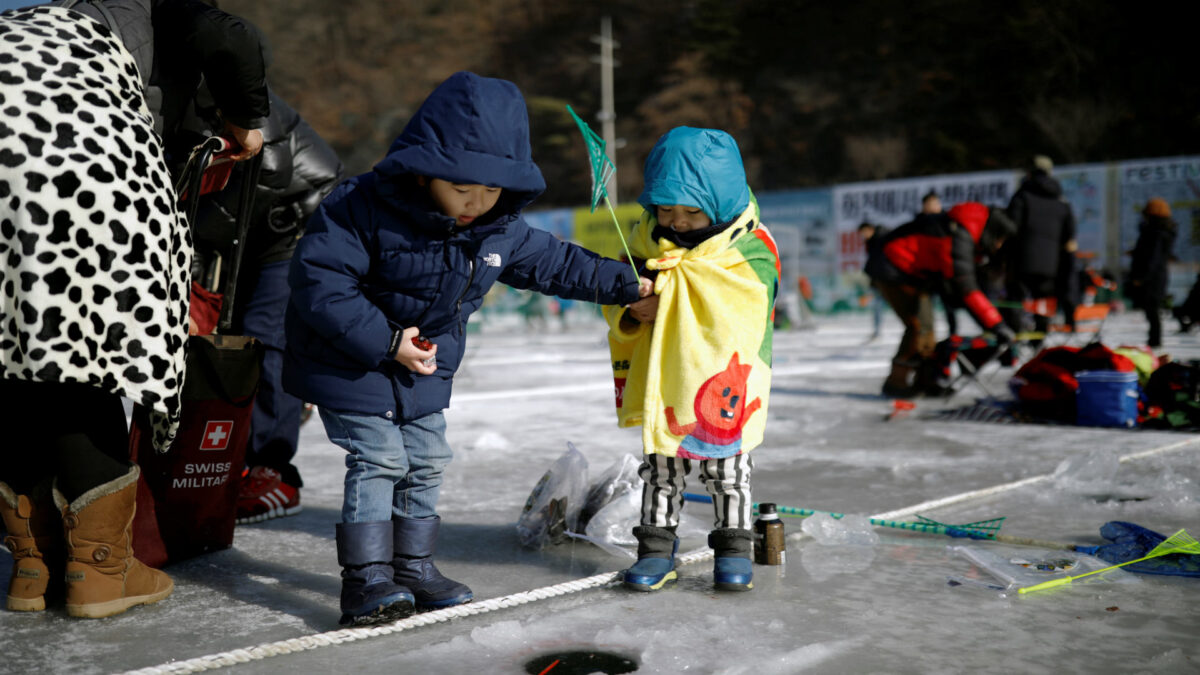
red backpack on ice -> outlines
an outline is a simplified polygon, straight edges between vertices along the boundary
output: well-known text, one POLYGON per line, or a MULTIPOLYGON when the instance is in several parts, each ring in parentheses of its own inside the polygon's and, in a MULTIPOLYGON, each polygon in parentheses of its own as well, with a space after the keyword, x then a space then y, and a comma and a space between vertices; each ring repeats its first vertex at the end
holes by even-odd
POLYGON ((1076 394, 1079 384, 1076 374, 1083 371, 1105 370, 1123 372, 1129 372, 1137 370, 1132 360, 1113 351, 1100 343, 1092 343, 1082 348, 1065 346, 1044 349, 1017 370, 1009 382, 1009 388, 1025 412, 1037 417, 1051 419, 1073 424, 1076 420, 1076 394))

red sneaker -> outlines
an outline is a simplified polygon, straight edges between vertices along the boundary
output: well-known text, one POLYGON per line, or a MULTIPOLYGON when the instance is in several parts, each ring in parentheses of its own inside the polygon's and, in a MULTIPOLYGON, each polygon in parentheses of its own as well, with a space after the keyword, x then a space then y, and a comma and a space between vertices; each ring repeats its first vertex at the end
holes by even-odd
POLYGON ((251 469, 244 477, 240 487, 236 510, 236 524, 243 524, 259 522, 280 517, 293 515, 301 511, 299 489, 282 482, 280 472, 262 465, 251 469))

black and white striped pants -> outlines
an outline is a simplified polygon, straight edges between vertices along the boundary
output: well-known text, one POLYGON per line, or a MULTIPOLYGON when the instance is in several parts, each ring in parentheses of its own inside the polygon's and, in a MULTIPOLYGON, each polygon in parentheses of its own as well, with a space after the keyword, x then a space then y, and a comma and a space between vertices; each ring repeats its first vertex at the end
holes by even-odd
MULTIPOLYGON (((699 478, 713 500, 715 514, 714 529, 729 528, 751 529, 752 525, 751 516, 752 506, 750 484, 753 462, 748 453, 742 453, 728 458, 700 460, 695 462, 699 467, 699 478)), ((657 454, 646 454, 639 469, 639 475, 643 481, 641 524, 665 528, 675 528, 679 523, 687 477, 694 461, 657 454)))

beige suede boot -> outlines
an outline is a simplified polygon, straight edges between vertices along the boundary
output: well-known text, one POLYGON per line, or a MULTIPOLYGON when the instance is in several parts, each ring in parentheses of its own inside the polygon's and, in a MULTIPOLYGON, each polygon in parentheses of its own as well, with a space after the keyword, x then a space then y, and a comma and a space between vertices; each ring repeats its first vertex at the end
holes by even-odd
POLYGON ((136 605, 154 603, 167 597, 173 591, 173 582, 164 572, 147 567, 134 557, 131 541, 139 468, 133 465, 128 474, 90 490, 69 504, 56 488, 53 494, 57 505, 61 508, 67 553, 66 574, 66 599, 68 616, 98 618, 119 614, 136 605))
POLYGON ((49 486, 45 485, 31 491, 31 495, 17 495, 7 484, 0 482, 0 513, 8 535, 5 539, 5 544, 13 554, 13 566, 7 598, 7 609, 14 611, 43 611, 46 606, 45 596, 51 584, 56 585, 60 598, 64 548, 60 517, 52 499, 49 486))

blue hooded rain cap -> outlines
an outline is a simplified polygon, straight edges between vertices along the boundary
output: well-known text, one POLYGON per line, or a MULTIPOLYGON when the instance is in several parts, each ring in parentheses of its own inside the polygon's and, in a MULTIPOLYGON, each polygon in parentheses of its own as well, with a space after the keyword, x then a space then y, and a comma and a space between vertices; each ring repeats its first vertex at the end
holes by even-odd
POLYGON ((750 193, 737 143, 728 133, 720 130, 685 127, 676 127, 661 137, 651 151, 645 165, 645 188, 637 200, 648 212, 656 205, 682 205, 700 208, 715 224, 725 224, 739 217, 750 203, 750 193))
POLYGON ((462 71, 454 74, 437 87, 421 105, 375 169, 381 175, 393 177, 405 174, 421 175, 463 184, 479 184, 503 188, 507 196, 515 197, 514 208, 520 208, 532 201, 545 190, 544 178, 531 156, 530 135, 526 103, 518 88, 511 82, 462 71))

